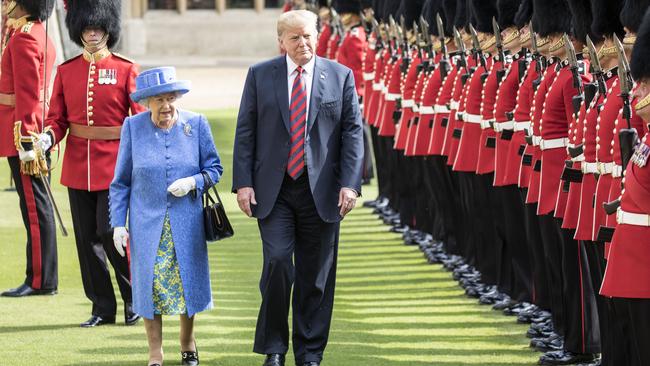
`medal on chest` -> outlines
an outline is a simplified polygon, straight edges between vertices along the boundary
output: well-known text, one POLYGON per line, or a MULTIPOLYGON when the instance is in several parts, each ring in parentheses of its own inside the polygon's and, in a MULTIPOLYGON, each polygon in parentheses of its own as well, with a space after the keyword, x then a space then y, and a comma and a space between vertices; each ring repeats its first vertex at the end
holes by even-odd
POLYGON ((98 72, 98 84, 103 85, 116 85, 117 83, 117 70, 115 69, 99 69, 98 72))
POLYGON ((648 159, 650 155, 650 147, 644 143, 639 143, 635 148, 632 156, 631 161, 640 168, 644 167, 647 163, 648 159))

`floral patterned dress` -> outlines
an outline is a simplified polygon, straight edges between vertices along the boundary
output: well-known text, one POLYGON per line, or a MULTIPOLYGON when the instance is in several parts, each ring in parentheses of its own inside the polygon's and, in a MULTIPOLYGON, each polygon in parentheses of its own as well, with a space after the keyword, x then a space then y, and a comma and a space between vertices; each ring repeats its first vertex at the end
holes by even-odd
POLYGON ((165 216, 162 233, 155 262, 153 288, 154 314, 159 315, 178 315, 187 313, 187 309, 184 296, 183 285, 181 280, 179 266, 175 252, 168 212, 165 216))

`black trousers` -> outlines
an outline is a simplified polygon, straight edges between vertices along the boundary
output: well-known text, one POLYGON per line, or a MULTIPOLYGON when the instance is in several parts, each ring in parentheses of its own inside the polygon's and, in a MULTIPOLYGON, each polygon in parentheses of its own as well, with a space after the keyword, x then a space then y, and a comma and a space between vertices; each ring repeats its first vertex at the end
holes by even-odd
POLYGON ((562 272, 562 243, 563 237, 559 226, 551 214, 538 216, 540 232, 541 236, 544 254, 546 272, 549 290, 552 318, 555 329, 559 334, 564 335, 566 310, 565 309, 562 272))
POLYGON ((20 174, 20 162, 18 157, 8 157, 8 161, 19 198, 20 207, 27 238, 26 249, 26 273, 25 284, 35 289, 56 289, 58 285, 58 272, 56 227, 52 205, 48 199, 44 182, 38 177, 20 174))
POLYGON ((293 349, 296 363, 300 365, 305 362, 320 362, 327 344, 332 315, 334 295, 339 231, 340 223, 326 223, 318 215, 309 185, 308 175, 303 173, 296 181, 286 175, 278 197, 272 212, 266 218, 258 220, 263 246, 263 269, 260 282, 262 301, 257 323, 254 348, 254 352, 262 354, 280 353, 285 354, 288 349, 289 334, 288 315, 293 285, 292 309, 293 313, 293 349))
POLYGON ((526 204, 527 189, 520 189, 520 198, 524 207, 526 241, 530 255, 529 260, 531 265, 532 277, 532 302, 539 307, 545 310, 551 310, 552 307, 549 283, 547 276, 547 269, 544 250, 537 211, 537 203, 526 204))
POLYGON ((509 285, 511 282, 511 266, 509 254, 504 256, 505 244, 505 238, 503 234, 503 230, 498 230, 497 225, 498 218, 502 215, 503 209, 503 204, 495 193, 492 186, 493 178, 493 173, 482 175, 474 175, 475 185, 474 193, 475 207, 474 217, 475 223, 473 227, 479 229, 479 243, 477 247, 477 258, 484 283, 489 284, 495 284, 499 286, 500 291, 509 292, 509 285), (508 268, 502 271, 499 269, 502 265, 508 268))
POLYGON ((635 366, 645 366, 650 365, 650 327, 647 325, 650 324, 650 299, 626 299, 620 299, 620 301, 627 306, 632 333, 630 335, 633 344, 635 359, 631 364, 635 366))
POLYGON ((370 127, 364 123, 364 154, 363 173, 362 177, 364 182, 369 182, 374 177, 373 160, 373 155, 371 145, 370 127))
POLYGON ((370 135, 372 142, 372 147, 374 155, 377 173, 377 178, 378 192, 379 196, 389 198, 392 189, 390 179, 389 161, 388 153, 385 148, 385 137, 378 137, 378 128, 370 125, 370 135))
POLYGON ((109 223, 108 190, 90 192, 83 190, 79 190, 69 188, 68 192, 82 280, 86 297, 92 302, 92 314, 105 318, 116 316, 117 304, 108 266, 107 258, 114 270, 121 296, 126 306, 130 306, 132 302, 132 295, 128 259, 119 255, 113 243, 112 235, 113 231, 109 223))

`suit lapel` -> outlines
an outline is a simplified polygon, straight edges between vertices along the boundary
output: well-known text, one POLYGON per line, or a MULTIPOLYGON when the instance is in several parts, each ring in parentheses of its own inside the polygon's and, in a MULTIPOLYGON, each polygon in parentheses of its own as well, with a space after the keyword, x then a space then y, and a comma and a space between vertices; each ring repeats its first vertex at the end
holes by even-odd
POLYGON ((287 65, 285 57, 280 57, 277 62, 275 66, 274 79, 274 87, 278 105, 280 108, 281 113, 284 124, 288 132, 290 131, 289 110, 289 100, 287 82, 287 65))
POLYGON ((308 135, 315 122, 317 114, 318 114, 325 85, 327 74, 323 67, 320 57, 314 56, 316 57, 315 61, 313 77, 312 82, 312 87, 309 107, 309 111, 307 129, 307 133, 308 135))

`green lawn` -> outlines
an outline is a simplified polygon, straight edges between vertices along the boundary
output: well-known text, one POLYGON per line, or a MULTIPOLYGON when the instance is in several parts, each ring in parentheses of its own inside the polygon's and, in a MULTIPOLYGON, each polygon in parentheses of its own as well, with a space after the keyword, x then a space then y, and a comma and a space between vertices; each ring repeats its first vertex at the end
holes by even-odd
MULTIPOLYGON (((392 234, 366 209, 356 209, 342 224, 337 291, 333 326, 323 366, 530 365, 535 363, 537 355, 527 347, 526 327, 467 298, 443 268, 427 264, 417 248, 403 246, 398 235, 392 234)), ((59 237, 59 295, 18 299, 0 298, 0 365, 147 365, 147 348, 143 326, 126 327, 121 324, 81 330, 77 325, 90 316, 90 304, 83 293, 72 234, 68 238, 59 237)), ((256 223, 239 212, 233 195, 229 194, 235 110, 207 112, 213 127, 216 143, 225 166, 225 174, 219 187, 236 231, 235 238, 209 245, 215 310, 197 315, 197 343, 203 365, 236 366, 256 366, 262 364, 262 357, 252 353, 253 334, 260 298, 257 285, 261 263, 261 246, 256 223)), ((24 278, 24 233, 16 193, 2 191, 9 183, 7 162, 0 162, 0 290, 19 285, 24 278)), ((179 365, 178 342, 178 321, 175 316, 164 319, 167 365, 179 365)), ((68 229, 72 230, 66 191, 58 182, 60 161, 54 173, 55 195, 68 229)), ((372 187, 365 189, 363 198, 373 198, 377 190, 372 187)), ((121 304, 118 309, 121 320, 121 304)))

